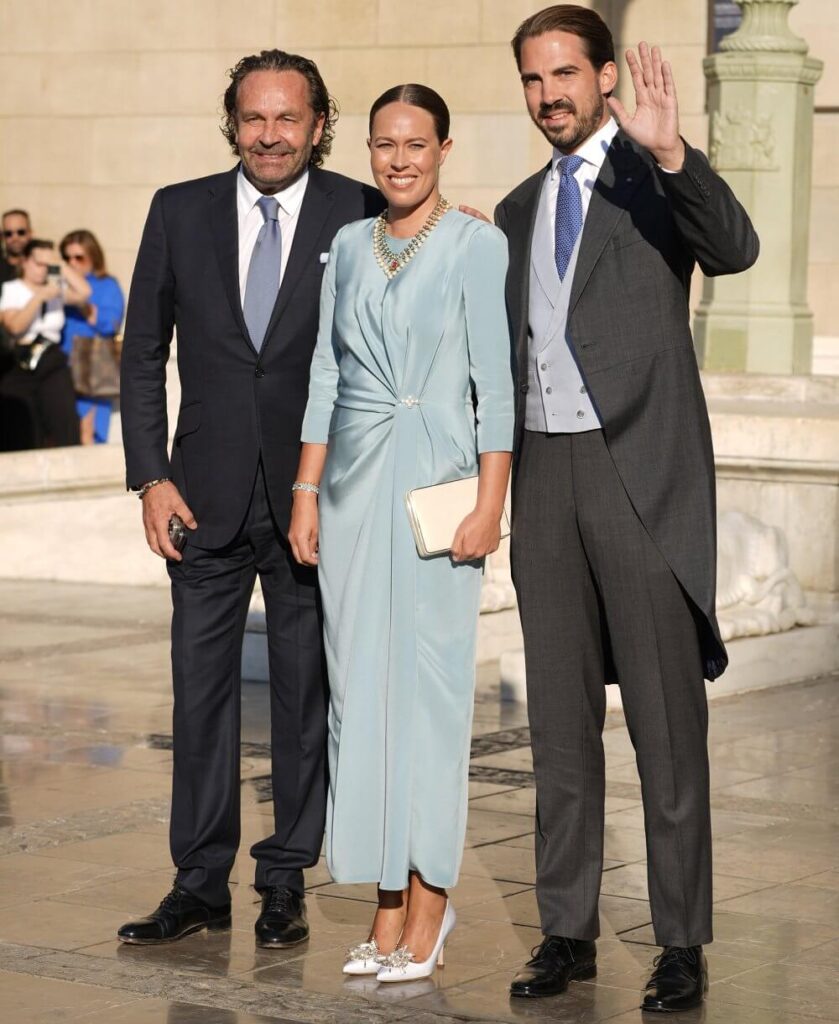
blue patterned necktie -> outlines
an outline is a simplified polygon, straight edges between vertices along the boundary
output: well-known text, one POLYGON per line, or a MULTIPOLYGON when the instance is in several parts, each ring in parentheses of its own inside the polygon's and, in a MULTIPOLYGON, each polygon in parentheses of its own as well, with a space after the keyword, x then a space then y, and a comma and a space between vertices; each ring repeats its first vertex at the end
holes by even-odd
POLYGON ((243 308, 244 318, 252 342, 257 351, 261 349, 279 289, 282 251, 282 238, 278 218, 279 203, 273 196, 262 196, 258 201, 264 220, 257 237, 248 270, 243 308))
POLYGON ((564 279, 583 223, 582 202, 580 189, 574 174, 585 161, 580 157, 575 155, 562 157, 559 164, 560 180, 557 196, 555 220, 555 262, 560 279, 564 279))

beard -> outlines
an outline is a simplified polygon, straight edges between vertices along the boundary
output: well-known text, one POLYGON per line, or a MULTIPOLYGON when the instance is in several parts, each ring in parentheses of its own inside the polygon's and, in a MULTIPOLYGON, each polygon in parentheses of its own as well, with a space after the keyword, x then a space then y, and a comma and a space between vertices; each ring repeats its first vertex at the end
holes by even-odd
POLYGON ((605 100, 601 94, 588 109, 579 112, 575 105, 567 100, 561 100, 550 106, 540 106, 537 116, 532 118, 535 124, 552 146, 563 152, 571 152, 575 150, 597 131, 602 121, 605 108, 605 100), (557 111, 566 111, 572 116, 563 126, 550 126, 541 119, 557 111))
POLYGON ((240 154, 246 175, 260 190, 272 190, 279 191, 294 182, 303 172, 309 163, 313 148, 311 144, 295 149, 281 142, 275 146, 268 148, 257 145, 247 150, 242 150, 240 154), (282 157, 282 160, 268 161, 259 158, 266 156, 282 157))

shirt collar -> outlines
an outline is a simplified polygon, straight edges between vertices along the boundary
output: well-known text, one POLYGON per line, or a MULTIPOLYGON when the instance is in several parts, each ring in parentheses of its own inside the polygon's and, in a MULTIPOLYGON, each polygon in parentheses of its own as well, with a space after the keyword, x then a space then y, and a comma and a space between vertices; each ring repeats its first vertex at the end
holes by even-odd
MULTIPOLYGON (((309 172, 307 168, 300 177, 293 182, 290 186, 274 195, 283 211, 288 216, 295 216, 299 211, 308 184, 309 172)), ((245 177, 241 164, 237 176, 237 205, 240 216, 245 217, 254 207, 263 194, 245 177)))
MULTIPOLYGON (((604 161, 606 153, 610 147, 619 127, 615 119, 610 117, 608 121, 595 133, 591 136, 573 153, 580 157, 595 170, 594 177, 597 177, 604 161)), ((555 178, 558 173, 559 162, 565 154, 554 148, 551 165, 551 177, 555 178)))

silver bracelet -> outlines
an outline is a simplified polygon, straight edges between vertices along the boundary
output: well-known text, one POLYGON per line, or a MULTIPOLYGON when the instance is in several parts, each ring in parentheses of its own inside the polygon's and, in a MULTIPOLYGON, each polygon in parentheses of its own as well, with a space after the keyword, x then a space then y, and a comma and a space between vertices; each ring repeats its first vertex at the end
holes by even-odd
POLYGON ((320 487, 314 483, 297 481, 292 484, 291 492, 300 491, 304 491, 313 493, 318 496, 320 487))
POLYGON ((171 482, 171 478, 160 478, 148 482, 141 486, 137 492, 138 497, 141 501, 151 489, 156 486, 163 483, 171 482))

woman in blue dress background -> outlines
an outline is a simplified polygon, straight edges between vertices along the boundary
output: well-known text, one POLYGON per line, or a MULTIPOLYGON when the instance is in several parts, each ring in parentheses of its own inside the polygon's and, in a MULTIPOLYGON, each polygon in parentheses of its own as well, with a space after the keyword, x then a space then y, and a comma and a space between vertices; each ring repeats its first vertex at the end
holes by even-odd
POLYGON ((372 105, 369 143, 373 176, 389 205, 382 217, 349 224, 334 239, 324 276, 319 337, 313 363, 289 539, 298 561, 318 566, 331 697, 329 740, 330 785, 326 845, 328 865, 337 882, 378 882, 379 904, 368 940, 350 952, 344 973, 378 973, 379 981, 399 981, 431 974, 455 919, 445 891, 457 881, 465 833, 477 625, 484 557, 498 547, 513 442, 513 391, 510 342, 504 300, 507 250, 505 237, 495 227, 451 208, 439 193, 439 171, 451 148, 448 109, 437 93, 421 85, 405 85, 389 90, 372 105), (456 530, 450 555, 419 558, 404 505, 408 490, 479 474, 477 505, 456 530))
MULTIPOLYGON (((123 320, 125 306, 123 293, 117 279, 107 273, 103 251, 95 235, 87 229, 79 229, 66 234, 59 245, 63 260, 84 276, 91 288, 91 295, 86 305, 82 307, 69 305, 65 307, 65 324, 62 334, 62 348, 69 360, 75 336, 114 338, 118 334, 123 320)), ((80 421, 80 438, 82 444, 106 443, 108 438, 113 399, 103 397, 77 396, 77 411, 80 421)))

